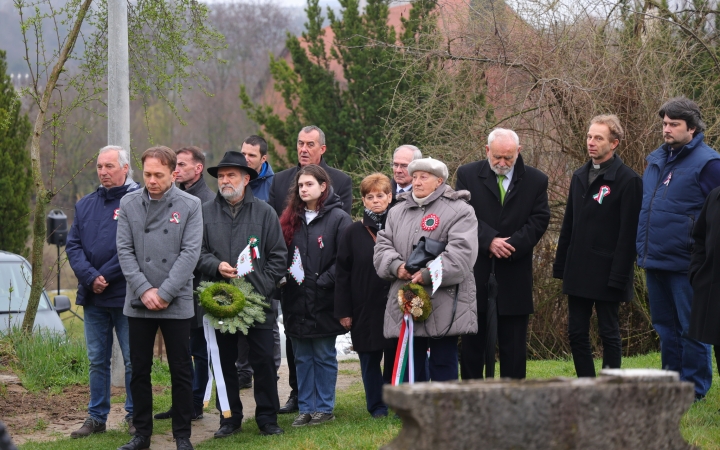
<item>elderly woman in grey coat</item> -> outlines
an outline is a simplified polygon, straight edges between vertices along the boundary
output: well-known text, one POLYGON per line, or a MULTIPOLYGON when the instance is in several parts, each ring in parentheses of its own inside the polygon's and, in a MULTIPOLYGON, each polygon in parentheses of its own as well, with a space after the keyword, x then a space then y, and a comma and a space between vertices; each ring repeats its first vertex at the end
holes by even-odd
POLYGON ((478 328, 477 317, 476 290, 473 270, 478 250, 477 230, 478 224, 474 211, 468 203, 469 195, 468 191, 455 191, 445 183, 448 177, 448 168, 441 161, 430 158, 416 159, 409 165, 408 170, 413 179, 413 191, 398 196, 398 203, 389 211, 385 229, 378 233, 373 259, 374 267, 381 278, 393 281, 389 295, 384 318, 384 334, 386 338, 398 338, 404 315, 398 304, 398 291, 407 283, 420 283, 431 297, 432 311, 426 321, 414 323, 415 381, 445 381, 458 379, 457 335, 476 333, 478 328), (433 295, 430 273, 426 267, 412 274, 404 266, 414 248, 423 236, 446 244, 442 257, 442 283, 433 295), (426 373, 424 358, 418 357, 429 348, 429 373, 426 373))

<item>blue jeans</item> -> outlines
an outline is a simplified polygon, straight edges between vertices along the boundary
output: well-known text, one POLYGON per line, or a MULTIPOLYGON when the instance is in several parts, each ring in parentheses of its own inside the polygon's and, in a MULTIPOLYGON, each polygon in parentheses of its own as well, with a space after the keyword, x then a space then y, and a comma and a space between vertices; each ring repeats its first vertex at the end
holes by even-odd
POLYGON ((660 338, 662 367, 679 373, 681 380, 694 383, 696 396, 705 396, 711 386, 712 378, 711 353, 711 346, 692 339, 688 337, 690 315, 693 293, 691 285, 686 274, 659 270, 646 270, 647 283, 651 313, 653 325, 660 338))
POLYGON ((327 413, 333 413, 335 398, 335 392, 338 370, 338 365, 335 346, 336 336, 308 339, 291 337, 297 374, 299 413, 304 414, 311 414, 316 412, 327 413))
POLYGON ((90 399, 88 407, 88 415, 100 423, 105 423, 110 410, 111 390, 111 360, 113 341, 113 327, 116 331, 125 366, 125 377, 126 397, 125 408, 128 418, 132 417, 133 409, 133 402, 130 387, 132 371, 130 359, 128 322, 127 317, 123 315, 122 307, 103 307, 91 305, 84 305, 84 323, 86 344, 90 366, 89 371, 90 399))

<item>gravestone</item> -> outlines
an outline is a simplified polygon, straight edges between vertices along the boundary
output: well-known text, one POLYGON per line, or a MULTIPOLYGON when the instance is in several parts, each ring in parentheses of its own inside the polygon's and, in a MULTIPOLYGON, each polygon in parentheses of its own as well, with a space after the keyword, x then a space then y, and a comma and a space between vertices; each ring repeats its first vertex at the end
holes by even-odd
POLYGON ((476 380, 464 382, 422 383, 384 387, 384 400, 404 422, 397 438, 382 448, 387 450, 524 449, 582 450, 657 449, 682 450, 693 449, 680 434, 679 426, 681 418, 694 401, 694 389, 691 383, 680 381, 676 372, 649 369, 635 370, 603 370, 599 378, 528 380, 476 380))

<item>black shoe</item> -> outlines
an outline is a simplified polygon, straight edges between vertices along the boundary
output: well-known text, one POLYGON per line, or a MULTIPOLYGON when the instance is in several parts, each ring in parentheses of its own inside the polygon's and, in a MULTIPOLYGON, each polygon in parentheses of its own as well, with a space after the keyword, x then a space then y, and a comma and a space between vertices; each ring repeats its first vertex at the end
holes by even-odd
POLYGON ((194 448, 191 443, 189 439, 190 438, 182 437, 177 437, 179 438, 175 438, 176 444, 176 449, 179 450, 194 450, 194 448))
POLYGON ((260 433, 262 435, 279 435, 284 433, 283 429, 280 428, 277 423, 269 423, 259 427, 260 433))
POLYGON ((239 377, 238 380, 239 388, 240 390, 249 389, 253 386, 251 377, 246 378, 244 377, 239 377))
POLYGON ((117 450, 136 450, 149 449, 151 440, 150 436, 146 436, 134 435, 130 442, 118 448, 117 450))
POLYGON ((224 424, 220 427, 218 431, 214 433, 214 438, 223 438, 228 437, 236 433, 241 431, 241 425, 224 424))
POLYGON ((299 411, 298 403, 298 399, 297 395, 291 395, 284 406, 279 409, 278 414, 288 414, 293 413, 299 411))
POLYGON ((168 409, 170 410, 153 415, 154 419, 158 420, 162 420, 171 419, 172 417, 172 408, 168 409))

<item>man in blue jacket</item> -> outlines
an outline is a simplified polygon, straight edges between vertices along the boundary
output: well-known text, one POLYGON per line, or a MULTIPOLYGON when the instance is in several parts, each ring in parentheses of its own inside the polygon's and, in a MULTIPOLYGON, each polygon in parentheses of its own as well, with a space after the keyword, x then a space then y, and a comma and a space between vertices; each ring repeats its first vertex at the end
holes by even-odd
POLYGON ((691 233, 708 193, 720 184, 720 155, 703 142, 705 128, 698 105, 685 97, 677 97, 666 102, 658 112, 662 120, 664 144, 647 157, 647 166, 643 176, 643 197, 636 241, 639 266, 645 269, 653 325, 660 338, 662 367, 679 373, 681 380, 694 383, 696 400, 702 400, 711 386, 712 378, 710 346, 688 337, 690 315, 693 293, 688 277, 691 250, 693 245, 691 233))
POLYGON ((248 166, 258 173, 258 177, 250 181, 249 185, 253 192, 254 197, 268 203, 269 194, 273 179, 275 175, 273 170, 268 161, 268 145, 265 139, 256 135, 250 135, 242 144, 241 153, 245 156, 248 166))
POLYGON ((94 193, 89 194, 76 203, 73 224, 69 233, 66 248, 69 262, 78 280, 77 304, 83 306, 85 335, 90 366, 89 371, 90 399, 88 407, 88 417, 80 428, 71 433, 72 438, 84 437, 106 430, 106 421, 110 408, 111 386, 111 359, 114 328, 117 335, 125 365, 126 400, 125 404, 126 418, 132 435, 134 428, 132 424, 133 401, 130 389, 131 369, 129 349, 128 320, 123 314, 126 291, 126 282, 119 264, 116 246, 117 222, 120 200, 126 193, 139 189, 139 185, 133 181, 127 151, 118 146, 108 146, 101 149, 97 161, 97 173, 101 184, 94 193))

